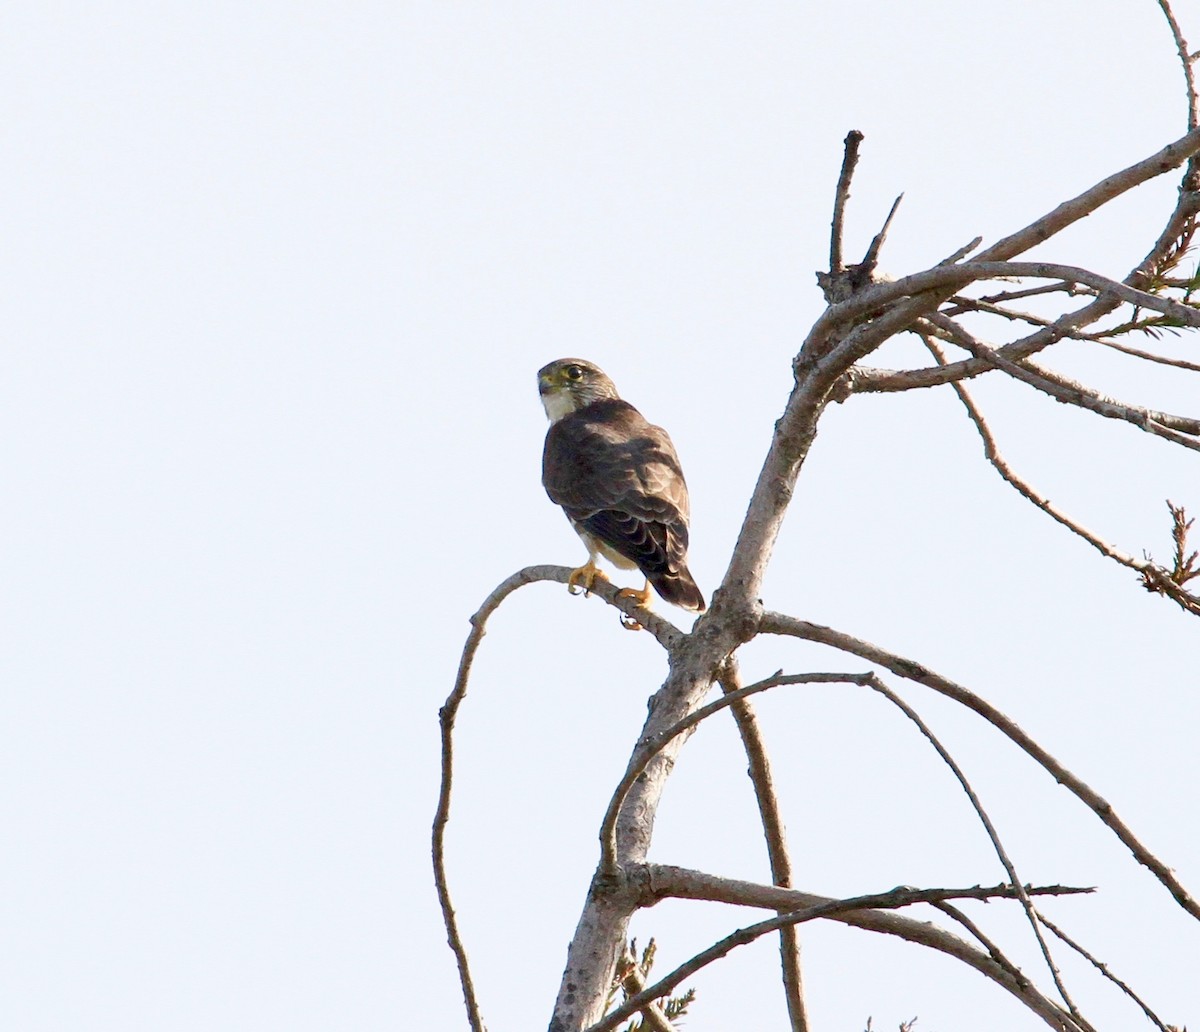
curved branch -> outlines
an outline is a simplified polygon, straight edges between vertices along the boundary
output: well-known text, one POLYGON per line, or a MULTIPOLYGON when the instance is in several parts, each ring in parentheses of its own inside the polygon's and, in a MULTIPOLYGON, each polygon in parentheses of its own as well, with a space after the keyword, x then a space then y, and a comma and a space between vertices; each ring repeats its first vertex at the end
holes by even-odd
POLYGON ((678 736, 691 730, 702 721, 717 712, 736 705, 752 695, 780 685, 808 683, 836 683, 845 682, 866 684, 867 674, 816 673, 785 675, 781 672, 744 688, 729 692, 720 699, 699 708, 652 737, 644 737, 631 757, 625 773, 614 792, 602 822, 600 835, 602 851, 600 870, 602 877, 617 877, 620 867, 617 856, 617 820, 629 792, 652 759, 678 736))
POLYGON ((1171 1030, 1130 986, 1112 973, 1104 963, 1098 960, 1088 951, 1064 932, 1060 928, 1038 911, 1037 916, 1039 921, 1068 946, 1089 962, 1108 980, 1118 987, 1137 1004, 1150 1021, 1154 1023, 1161 1032, 1171 1032, 1171 1030))
POLYGON ((1193 60, 1188 51, 1188 47, 1168 0, 1159 0, 1159 4, 1169 25, 1181 64, 1184 76, 1188 101, 1188 127, 1195 129, 1200 122, 1200 103, 1198 99, 1196 83, 1193 71, 1193 60))
MULTIPOLYGON (((436 888, 450 946, 455 956, 469 1021, 473 1032, 485 1032, 465 949, 461 938, 445 872, 445 830, 449 821, 453 776, 453 729, 459 708, 467 693, 471 669, 489 617, 509 595, 523 586, 540 581, 555 581, 566 585, 572 571, 565 567, 544 565, 527 567, 510 576, 493 590, 470 620, 471 626, 460 661, 454 686, 439 712, 441 739, 441 778, 438 802, 432 829, 432 858, 436 888)), ((649 630, 669 652, 683 634, 667 621, 632 604, 627 597, 618 598, 618 589, 606 582, 598 581, 592 591, 630 617, 636 611, 638 622, 649 630)))
MULTIPOLYGON (((1068 530, 1081 538, 1107 558, 1146 577, 1157 568, 1151 561, 1140 560, 1122 551, 1068 515, 1014 472, 1003 457, 987 422, 965 386, 957 381, 951 384, 982 440, 985 457, 1005 482, 1034 505, 1068 530)), ((944 355, 935 341, 923 334, 924 343, 939 364, 945 364, 944 355)), ((1175 586, 1181 593, 1182 588, 1175 586)))
POLYGON ((1039 926, 1035 910, 989 816, 962 770, 950 754, 917 713, 899 695, 892 691, 873 673, 869 678, 868 684, 900 709, 909 720, 913 722, 954 774, 980 820, 1024 910, 1057 989, 1072 1014, 1082 1027, 1089 1032, 1094 1032, 1093 1026, 1083 1018, 1064 985, 1061 975, 1039 926))
POLYGON ((983 718, 1012 741, 1088 807, 1126 846, 1140 863, 1147 867, 1185 911, 1200 921, 1200 906, 1177 878, 1172 870, 1145 847, 1116 813, 1110 803, 1065 767, 1007 716, 969 690, 915 662, 834 629, 774 612, 765 612, 760 622, 761 632, 796 637, 830 646, 886 668, 896 675, 923 685, 963 705, 983 718))
MULTIPOLYGON (((998 945, 979 928, 977 924, 958 908, 945 901, 940 901, 933 904, 934 908, 944 913, 963 927, 987 950, 989 955, 1015 978, 1019 981, 1028 981, 1017 966, 1001 951, 998 945)), ((1028 887, 1026 893, 1031 891, 1028 887)))

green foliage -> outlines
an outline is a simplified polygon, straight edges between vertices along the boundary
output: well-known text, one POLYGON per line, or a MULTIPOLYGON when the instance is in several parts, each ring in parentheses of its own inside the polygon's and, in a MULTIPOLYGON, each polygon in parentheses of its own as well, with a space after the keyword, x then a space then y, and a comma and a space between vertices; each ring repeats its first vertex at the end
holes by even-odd
MULTIPOLYGON (((656 943, 653 937, 638 958, 636 940, 631 940, 625 958, 618 965, 615 981, 609 993, 605 1010, 610 1010, 618 1003, 617 996, 623 1002, 643 989, 648 982, 656 951, 656 943)), ((688 1008, 695 998, 695 989, 689 989, 680 995, 661 998, 656 1002, 667 1019, 674 1023, 686 1014, 688 1008)), ((643 1018, 635 1018, 621 1032, 646 1032, 654 1026, 647 1025, 643 1018)))

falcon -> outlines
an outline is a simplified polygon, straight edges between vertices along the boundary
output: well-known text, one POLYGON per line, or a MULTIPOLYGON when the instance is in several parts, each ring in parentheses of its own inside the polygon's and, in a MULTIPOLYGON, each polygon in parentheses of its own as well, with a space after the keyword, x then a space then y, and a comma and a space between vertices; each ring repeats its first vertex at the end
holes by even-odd
MULTIPOLYGON (((546 436, 543 457, 543 484, 551 500, 560 505, 588 551, 588 561, 569 575, 568 590, 590 592, 596 578, 608 579, 595 562, 601 555, 620 569, 639 569, 647 581, 641 590, 623 589, 619 594, 644 606, 649 601, 651 584, 663 599, 689 611, 702 612, 707 605, 687 566, 689 503, 687 488, 676 451, 665 430, 649 423, 631 404, 621 399, 611 379, 597 366, 583 359, 565 358, 549 363, 538 372, 539 395, 551 424, 546 436)), ((623 617, 625 627, 638 630, 638 622, 623 617)))

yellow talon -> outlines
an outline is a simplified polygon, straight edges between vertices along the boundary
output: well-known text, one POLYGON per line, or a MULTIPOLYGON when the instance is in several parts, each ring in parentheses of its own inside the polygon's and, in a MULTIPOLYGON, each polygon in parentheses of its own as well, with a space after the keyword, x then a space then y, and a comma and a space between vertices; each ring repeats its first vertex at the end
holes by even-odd
MULTIPOLYGON (((645 607, 650 599, 651 591, 648 579, 641 590, 629 589, 622 589, 617 592, 617 598, 626 598, 634 600, 638 606, 645 607)), ((622 613, 621 620, 622 626, 628 630, 636 631, 642 629, 642 625, 631 617, 622 613)))
POLYGON ((604 580, 608 579, 601 569, 590 559, 585 565, 574 570, 568 576, 567 586, 570 594, 575 595, 579 593, 576 588, 582 586, 585 597, 590 595, 594 583, 597 578, 604 580))

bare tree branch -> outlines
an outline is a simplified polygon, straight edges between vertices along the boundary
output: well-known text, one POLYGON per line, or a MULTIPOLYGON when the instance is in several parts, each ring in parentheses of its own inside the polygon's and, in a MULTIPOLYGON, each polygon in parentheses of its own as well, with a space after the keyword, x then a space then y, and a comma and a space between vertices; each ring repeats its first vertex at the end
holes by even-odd
MULTIPOLYGON (((1074 284, 1084 284, 1101 295, 1109 295, 1120 302, 1161 312, 1189 326, 1200 328, 1200 309, 1139 289, 1079 267, 1058 263, 1041 262, 987 261, 980 259, 949 265, 943 264, 896 279, 875 284, 845 304, 860 304, 870 311, 904 298, 914 298, 933 291, 943 291, 950 285, 966 285, 984 281, 1008 279, 1046 279, 1055 281, 1057 289, 1065 289, 1074 284)), ((947 299, 957 293, 956 288, 947 299)))
MULTIPOLYGON (((1017 966, 1005 956, 996 943, 992 940, 979 928, 977 924, 958 908, 946 901, 939 901, 932 904, 934 908, 944 913, 963 927, 987 950, 992 959, 1006 970, 1018 981, 1028 981, 1017 966)), ((1026 888, 1027 895, 1034 890, 1026 888)))
MULTIPOLYGON (((985 457, 1002 478, 1036 507, 1098 550, 1104 556, 1144 576, 1146 570, 1153 565, 1147 561, 1141 561, 1122 551, 1068 515, 1014 472, 1000 452, 989 426, 964 385, 956 382, 951 385, 958 395, 983 442, 985 457)), ((940 348, 930 337, 923 336, 926 345, 939 363, 944 365, 945 359, 940 348)))
POLYGON ((1041 932, 1034 908, 988 814, 959 765, 921 718, 901 697, 886 686, 879 678, 872 674, 867 684, 900 709, 917 727, 950 769, 963 789, 982 824, 1006 872, 1026 915, 1055 984, 1061 997, 1080 1026, 1088 1032, 1094 1032, 1093 1026, 1083 1018, 1063 983, 1060 971, 1041 932))
POLYGON ((1097 335, 1093 339, 1098 343, 1106 347, 1137 358, 1191 372, 1200 372, 1200 364, 1193 363, 1180 359, 1171 359, 1167 357, 1127 346, 1097 335))
POLYGON ((830 272, 834 275, 843 271, 843 235, 845 204, 848 199, 850 185, 858 159, 858 150, 864 137, 862 133, 856 130, 851 130, 844 140, 844 157, 836 189, 831 230, 830 261, 830 272))
POLYGON ((1111 972, 1106 965, 1098 960, 1088 951, 1064 932, 1060 928, 1038 911, 1037 916, 1039 921, 1067 945, 1087 960, 1108 980, 1119 987, 1127 996, 1137 1004, 1151 1022, 1155 1024, 1161 1032, 1172 1032, 1145 1002, 1130 986, 1111 972))
MULTIPOLYGON (((591 1026, 587 1032, 610 1032, 623 1020, 636 1012, 649 1000, 659 999, 701 969, 736 948, 789 924, 793 925, 821 918, 841 918, 853 912, 894 909, 915 904, 967 898, 984 899, 1011 894, 1011 886, 1001 886, 994 889, 917 889, 901 887, 882 893, 816 903, 740 929, 701 952, 591 1026)), ((981 952, 959 940, 958 956, 965 950, 986 966, 977 968, 1001 984, 1056 1030, 1070 1029, 1074 1032, 1085 1032, 1086 1028, 1068 1013, 1038 994, 1028 985, 1022 988, 1015 986, 1010 974, 981 952)))
MULTIPOLYGON (((625 883, 627 874, 644 866, 665 781, 686 735, 675 729, 697 709, 729 656, 764 628, 760 597, 764 573, 799 474, 827 404, 854 389, 906 389, 925 376, 927 382, 944 382, 995 367, 974 358, 883 387, 887 375, 849 369, 892 335, 912 329, 981 273, 959 271, 956 277, 914 296, 885 295, 888 285, 875 284, 830 309, 815 322, 793 364, 795 384, 773 438, 724 577, 713 593, 711 608, 697 619, 692 632, 669 642, 669 673, 656 696, 627 770, 642 768, 631 784, 623 785, 604 823, 601 857, 568 957, 550 1025, 551 1032, 576 1032, 603 1019, 596 1001, 603 1002, 627 936, 628 921, 640 902, 625 883)), ((1094 187, 979 254, 979 263, 1006 262, 1135 186, 1188 160, 1200 150, 1200 129, 1094 187)), ((1147 287, 1175 259, 1196 210, 1196 198, 1182 196, 1150 256, 1124 283, 1135 289, 1147 287)), ((1123 302, 1109 293, 1014 344, 1005 359, 1019 359, 1087 326, 1123 302)), ((1103 804, 1105 822, 1126 832, 1122 839, 1140 857, 1140 846, 1093 792, 1090 805, 1103 804)), ((1192 899, 1158 865, 1155 872, 1183 903, 1192 899)), ((1077 1029, 1079 1024, 1055 1007, 1053 1020, 1077 1029)), ((985 957, 994 970, 1011 979, 1001 966, 985 957)), ((1044 751, 1030 753, 1045 765, 1044 751)))
MULTIPOLYGON (((617 974, 628 999, 645 991, 646 984, 633 951, 627 947, 622 968, 617 974)), ((641 1008, 641 1013, 647 1026, 655 1032, 677 1032, 657 1001, 653 999, 641 1008)))
MULTIPOLYGON (((964 270, 966 266, 1007 261, 1042 242, 1131 189, 1186 162, 1200 150, 1200 129, 1195 130, 1148 158, 1109 177, 983 251, 973 263, 940 267, 892 282, 872 285, 848 301, 830 307, 816 322, 802 349, 802 359, 806 351, 813 359, 828 353, 835 364, 854 364, 888 338, 910 327, 918 319, 934 311, 939 305, 979 277, 964 270), (909 298, 851 331, 830 351, 831 337, 840 329, 879 310, 880 306, 905 295, 909 298), (916 287, 917 277, 936 276, 938 286, 916 287)), ((1101 315, 1111 311, 1112 301, 1101 315)))
POLYGON ((1095 290, 1098 295, 1110 295, 1127 304, 1162 312, 1188 326, 1200 327, 1200 309, 1141 290, 1082 268, 1058 263, 1036 262, 993 262, 973 261, 960 264, 954 268, 976 272, 978 281, 1009 277, 1021 279, 1052 279, 1067 285, 1082 284, 1095 290))
MULTIPOLYGON (((1162 232, 1147 254, 1123 281, 1127 284, 1141 290, 1161 276, 1163 267, 1177 262, 1184 252, 1181 243, 1191 239, 1196 230, 1196 219, 1200 209, 1200 175, 1194 154, 1189 157, 1177 204, 1169 216, 1162 232)), ((929 387, 977 376, 994 368, 976 359, 969 359, 939 367, 902 371, 858 367, 849 374, 844 393, 909 390, 929 387)), ((1018 359, 1034 354, 1108 315, 1118 307, 1119 301, 1111 295, 1104 295, 1073 312, 1064 314, 1051 325, 999 349, 1005 358, 1018 359)), ((987 299, 994 301, 1029 295, 1032 291, 997 295, 987 299)), ((1047 285, 1043 290, 1056 289, 1047 285)))
POLYGON ((1116 813, 1111 804, 1065 767, 1009 718, 979 696, 918 663, 836 630, 775 612, 764 612, 760 625, 762 633, 787 635, 817 642, 854 655, 883 667, 896 675, 923 685, 962 704, 997 728, 1097 815, 1132 853, 1167 889, 1185 911, 1200 921, 1200 906, 1177 878, 1172 870, 1144 846, 1116 813))
POLYGON ((693 711, 675 723, 651 736, 643 735, 628 764, 626 771, 614 792, 601 825, 601 839, 602 855, 600 869, 604 877, 616 877, 620 868, 617 840, 617 823, 626 799, 653 758, 680 736, 690 732, 702 721, 715 713, 734 706, 753 695, 773 687, 791 684, 830 683, 846 682, 866 684, 867 674, 817 673, 785 675, 780 672, 771 677, 739 689, 727 691, 723 697, 693 711))
MULTIPOLYGON (((625 886, 637 899, 639 906, 651 907, 666 899, 689 899, 768 909, 782 913, 832 901, 832 897, 821 896, 803 891, 721 876, 674 865, 647 863, 627 868, 621 876, 625 886)), ((1095 887, 1054 884, 1041 886, 1024 885, 1024 891, 1032 897, 1048 895, 1053 896, 1088 895, 1096 891, 1095 887)), ((1017 892, 1010 884, 986 887, 975 886, 969 889, 954 890, 955 894, 966 893, 972 898, 984 899, 996 896, 1017 900, 1017 892)), ((863 928, 858 919, 845 915, 836 920, 863 928)))
POLYGON ((929 323, 944 335, 979 359, 1062 402, 1091 411, 1111 419, 1127 422, 1149 433, 1189 449, 1200 451, 1200 420, 1130 405, 1108 397, 1066 377, 1034 364, 1031 360, 1013 361, 979 341, 955 321, 936 314, 930 316, 929 323))
MULTIPOLYGON (((1186 537, 1191 521, 1184 522, 1186 514, 1168 501, 1168 507, 1172 514, 1175 551, 1174 569, 1169 571, 1148 559, 1139 560, 1117 548, 1067 514, 1016 474, 1001 455, 988 425, 965 387, 956 381, 953 386, 982 439, 986 457, 1003 479, 1038 508, 1112 560, 1139 573, 1146 590, 1169 597, 1191 615, 1200 615, 1200 599, 1182 586, 1195 576, 1200 576, 1200 570, 1193 571, 1196 553, 1185 559, 1186 537)), ((944 356, 934 341, 925 335, 924 341, 938 363, 944 363, 944 356)))
MULTIPOLYGON (((571 570, 565 567, 551 566, 533 566, 522 569, 505 580, 493 590, 470 620, 471 626, 460 661, 455 683, 439 714, 441 734, 441 780, 432 836, 432 857, 436 887, 450 946, 455 956, 469 1021, 473 1032, 485 1032, 465 949, 458 927, 445 869, 445 831, 449 821, 453 778, 453 729, 459 708, 467 693, 471 668, 480 643, 486 631, 486 621, 508 596, 521 587, 540 581, 555 581, 567 585, 571 570)), ((638 607, 625 597, 618 597, 619 589, 607 582, 597 581, 592 591, 629 617, 636 611, 638 620, 669 651, 682 636, 681 632, 667 621, 638 607)))
POLYGON ((1180 60, 1185 80, 1188 111, 1188 127, 1194 130, 1200 122, 1200 100, 1198 100, 1196 83, 1193 71, 1193 59, 1189 56, 1188 47, 1174 14, 1169 0, 1159 0, 1159 5, 1162 10, 1170 28, 1180 60))
MULTIPOLYGON (((792 869, 785 831, 768 755, 754 708, 748 698, 742 698, 730 706, 747 756, 748 773, 754 789, 766 841, 772 880, 776 886, 792 887, 792 869)), ((799 938, 794 924, 780 929, 780 949, 784 993, 792 1032, 807 1032, 808 1022, 803 986, 799 938)), ((730 656, 719 673, 718 682, 723 692, 729 695, 743 688, 735 656, 730 656)))

